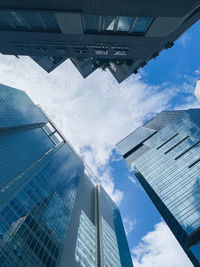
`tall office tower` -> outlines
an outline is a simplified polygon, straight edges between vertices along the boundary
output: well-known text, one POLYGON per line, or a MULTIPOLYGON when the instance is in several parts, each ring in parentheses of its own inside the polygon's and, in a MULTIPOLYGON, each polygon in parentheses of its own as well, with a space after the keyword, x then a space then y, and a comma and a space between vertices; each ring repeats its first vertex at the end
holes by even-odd
POLYGON ((132 262, 119 210, 100 185, 94 185, 86 174, 85 165, 63 136, 42 110, 31 101, 25 92, 2 85, 0 85, 0 204, 0 267, 18 266, 77 267, 102 267, 106 266, 125 267, 133 267, 132 262))
POLYGON ((0 6, 0 53, 11 55, 28 55, 49 73, 51 71, 68 58, 70 58, 80 73, 85 78, 98 68, 108 69, 119 83, 133 73, 137 73, 138 69, 144 67, 150 59, 157 57, 162 50, 172 47, 174 41, 200 18, 200 7, 199 0, 164 0, 160 1, 156 0, 121 0, 116 2, 115 0, 83 0, 76 1, 62 0, 54 1, 44 0, 40 1, 36 0, 32 1, 1 1, 0 6))
POLYGON ((116 145, 118 149, 126 160, 144 189, 183 248, 194 265, 195 266, 200 266, 200 109, 192 109, 184 111, 166 111, 162 112, 143 126, 139 128, 116 145))

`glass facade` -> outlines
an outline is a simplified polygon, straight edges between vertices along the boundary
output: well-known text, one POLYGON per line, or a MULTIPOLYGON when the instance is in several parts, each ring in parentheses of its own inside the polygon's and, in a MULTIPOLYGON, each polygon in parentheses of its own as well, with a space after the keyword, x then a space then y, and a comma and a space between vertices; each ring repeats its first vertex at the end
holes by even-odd
MULTIPOLYGON (((60 13, 58 13, 47 11, 18 10, 17 10, 0 10, 0 30, 15 31, 45 32, 60 33, 61 31, 55 15, 60 13)), ((142 17, 120 16, 107 16, 87 15, 83 15, 84 27, 86 32, 104 32, 108 31, 109 33, 114 32, 134 33, 137 34, 137 33, 144 34, 148 28, 153 18, 149 17, 142 17)))
POLYGON ((79 182, 84 173, 84 167, 82 162, 72 149, 65 141, 54 136, 54 127, 49 125, 47 117, 28 97, 23 91, 18 90, 2 85, 0 87, 1 116, 0 121, 1 128, 0 135, 1 159, 0 170, 1 174, 0 187, 0 266, 55 266, 58 264, 60 255, 65 241, 68 225, 75 200, 79 182))
POLYGON ((79 262, 80 266, 96 267, 96 232, 95 227, 88 217, 87 216, 83 211, 81 211, 80 222, 78 230, 78 234, 77 238, 76 247, 75 257, 77 262, 79 262))
POLYGON ((119 267, 121 266, 120 261, 119 252, 117 242, 116 234, 103 217, 101 218, 102 228, 102 234, 103 256, 103 260, 105 264, 105 266, 114 266, 119 267))
POLYGON ((20 10, 19 11, 13 10, 0 10, 0 30, 15 31, 20 31, 41 32, 52 32, 57 33, 61 32, 56 20, 55 15, 53 12, 46 11, 46 12, 42 11, 20 10))
POLYGON ((86 33, 92 32, 96 33, 99 32, 104 33, 108 32, 109 34, 112 33, 116 33, 141 34, 145 34, 145 33, 149 27, 153 19, 152 17, 141 17, 119 16, 106 16, 88 15, 84 15, 83 18, 84 24, 84 28, 86 33))
MULTIPOLYGON (((132 148, 132 152, 128 153, 124 156, 142 185, 156 206, 178 240, 183 247, 195 266, 199 266, 200 261, 199 257, 200 227, 200 193, 199 189, 200 181, 199 177, 200 163, 200 109, 193 109, 185 111, 177 111, 177 116, 175 115, 176 111, 172 114, 163 112, 162 116, 162 120, 166 117, 164 125, 159 118, 155 118, 144 126, 153 128, 156 132, 154 135, 140 141, 138 145, 132 148), (149 149, 144 149, 145 146, 149 149), (156 119, 158 123, 156 126, 156 119)), ((137 136, 138 129, 130 136, 134 139, 134 134, 137 136)), ((121 143, 119 148, 123 147, 121 143)))
MULTIPOLYGON (((130 256, 129 247, 120 248, 118 244, 118 237, 115 232, 117 228, 111 227, 110 220, 114 220, 113 209, 108 210, 106 220, 101 215, 98 220, 95 215, 99 209, 95 197, 96 187, 85 174, 84 164, 79 157, 43 111, 31 101, 25 92, 2 85, 0 85, 0 156, 1 160, 0 169, 0 266, 4 267, 17 266, 45 266, 49 267, 60 266, 87 266, 95 267, 99 260, 97 252, 99 248, 104 256, 104 266, 127 266, 122 263, 120 253, 126 252, 130 256), (100 239, 103 240, 103 245, 99 246, 100 239), (96 232, 100 233, 98 238, 96 232)), ((125 242, 127 242, 123 231, 123 223, 119 227, 125 242)), ((104 196, 98 196, 112 202, 104 191, 104 196)))
POLYGON ((117 267, 123 266, 121 267, 133 267, 133 265, 128 245, 123 225, 119 209, 115 203, 111 199, 107 194, 102 187, 99 187, 99 208, 100 212, 99 217, 100 221, 99 222, 100 242, 101 252, 101 261, 104 267, 108 266, 117 267))

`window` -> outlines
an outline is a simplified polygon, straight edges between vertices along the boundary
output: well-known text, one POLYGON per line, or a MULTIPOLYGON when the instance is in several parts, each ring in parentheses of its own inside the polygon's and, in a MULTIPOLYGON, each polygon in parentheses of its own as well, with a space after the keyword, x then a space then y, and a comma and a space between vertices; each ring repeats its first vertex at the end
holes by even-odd
POLYGON ((61 32, 53 12, 41 12, 23 11, 25 10, 19 11, 2 11, 1 9, 0 14, 0 30, 10 30, 23 31, 44 32, 61 32))
POLYGON ((135 22, 134 25, 132 32, 135 33, 144 33, 146 31, 150 24, 152 20, 152 18, 148 17, 138 17, 135 22))
POLYGON ((190 137, 188 136, 187 136, 181 140, 170 148, 166 151, 163 153, 167 154, 172 150, 175 148, 187 139, 190 137))
POLYGON ((123 31, 128 32, 131 26, 133 19, 132 17, 122 16, 120 17, 119 18, 117 29, 117 31, 123 31))
POLYGON ((113 31, 114 29, 115 24, 115 20, 116 20, 114 16, 102 16, 102 25, 101 29, 104 31, 113 31))
POLYGON ((105 32, 114 33, 119 33, 140 34, 144 34, 148 28, 153 18, 147 17, 136 17, 138 18, 127 16, 110 16, 88 15, 84 15, 83 18, 85 32, 102 32, 107 33, 105 32))
POLYGON ((35 12, 31 12, 21 11, 22 12, 18 12, 27 24, 34 29, 39 31, 43 31, 44 29, 44 25, 43 27, 42 21, 39 16, 35 12))
POLYGON ((169 142, 177 136, 178 136, 178 133, 177 133, 168 139, 163 143, 156 148, 158 150, 159 149, 169 142))
POLYGON ((99 30, 100 16, 90 15, 86 15, 84 16, 84 20, 85 30, 88 31, 97 31, 99 30))
POLYGON ((181 157, 192 149, 192 148, 197 147, 200 145, 200 141, 197 142, 183 152, 176 157, 175 160, 179 159, 181 157))
POLYGON ((48 32, 49 31, 56 32, 60 32, 60 30, 56 20, 54 14, 47 12, 43 12, 45 13, 39 13, 40 18, 42 18, 42 22, 43 20, 45 26, 48 32))
POLYGON ((200 162, 200 159, 198 159, 192 163, 188 168, 190 168, 194 166, 195 165, 200 162))
POLYGON ((3 19, 4 23, 6 23, 7 26, 6 29, 12 28, 16 29, 20 28, 24 28, 26 27, 17 15, 16 12, 8 11, 0 11, 0 16, 2 21, 3 19))

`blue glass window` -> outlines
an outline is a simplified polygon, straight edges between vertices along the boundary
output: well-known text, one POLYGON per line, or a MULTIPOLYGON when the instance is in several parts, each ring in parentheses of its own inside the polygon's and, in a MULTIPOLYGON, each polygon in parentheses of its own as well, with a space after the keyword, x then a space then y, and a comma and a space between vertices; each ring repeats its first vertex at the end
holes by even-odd
POLYGON ((117 31, 127 31, 127 33, 130 29, 131 23, 132 25, 133 17, 124 16, 120 16, 122 17, 119 17, 118 25, 117 27, 117 31))
POLYGON ((105 31, 103 30, 108 31, 113 31, 115 23, 115 19, 116 20, 114 16, 102 16, 102 30, 105 31))
POLYGON ((123 32, 121 33, 126 33, 126 32, 130 34, 139 33, 145 33, 145 32, 149 26, 152 20, 152 18, 148 17, 139 17, 137 18, 129 16, 110 16, 88 15, 84 15, 83 18, 85 31, 88 32, 101 32, 118 33, 123 32))
POLYGON ((88 31, 97 31, 99 30, 100 20, 100 16, 92 15, 85 15, 84 18, 84 22, 85 30, 88 31))
POLYGON ((16 13, 17 12, 5 11, 0 11, 0 16, 2 21, 3 20, 5 24, 9 25, 9 28, 18 28, 24 26, 23 23, 18 17, 16 13))
POLYGON ((39 13, 40 18, 42 18, 42 20, 44 23, 46 27, 47 31, 58 32, 60 32, 60 30, 54 15, 53 13, 45 12, 41 13, 39 13))
POLYGON ((190 249, 195 256, 199 261, 200 263, 200 243, 199 243, 195 245, 190 249))
POLYGON ((5 18, 2 13, 1 11, 0 18, 0 29, 4 29, 5 30, 11 28, 11 26, 7 20, 5 18))
POLYGON ((36 30, 40 31, 44 31, 44 28, 40 19, 37 13, 33 12, 21 11, 20 13, 18 12, 28 24, 30 27, 36 30))
POLYGON ((132 31, 134 33, 144 33, 146 31, 150 24, 152 20, 152 18, 150 17, 139 17, 137 18, 136 19, 135 24, 132 31))
POLYGON ((0 29, 5 30, 10 30, 27 31, 56 32, 61 32, 54 15, 54 13, 44 12, 36 13, 38 12, 26 11, 0 11, 0 29))

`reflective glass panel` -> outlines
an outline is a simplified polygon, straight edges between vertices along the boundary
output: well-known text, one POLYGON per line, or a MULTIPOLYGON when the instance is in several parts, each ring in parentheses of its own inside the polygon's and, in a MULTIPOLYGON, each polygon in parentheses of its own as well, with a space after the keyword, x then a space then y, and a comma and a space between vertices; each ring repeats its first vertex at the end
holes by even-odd
POLYGON ((45 25, 47 29, 47 31, 60 32, 60 29, 58 25, 54 15, 53 13, 45 12, 40 12, 42 13, 38 13, 38 14, 42 20, 45 25))
POLYGON ((16 12, 21 15, 23 19, 27 22, 29 26, 33 29, 41 31, 44 31, 44 28, 41 21, 37 15, 38 14, 34 12, 20 11, 21 12, 16 12))
MULTIPOLYGON (((185 246, 185 241, 188 235, 192 234, 192 240, 198 240, 198 230, 200 226, 200 183, 199 170, 200 162, 196 162, 199 158, 200 152, 199 140, 200 136, 200 109, 191 109, 183 112, 178 111, 160 113, 164 115, 155 118, 150 121, 141 128, 151 127, 158 130, 157 133, 142 141, 142 146, 138 146, 132 141, 132 143, 135 147, 130 148, 131 153, 126 159, 128 163, 132 168, 137 177, 156 206, 164 219, 175 235, 182 246, 185 246)), ((200 245, 195 244, 190 250, 198 261, 200 245)), ((137 130, 126 138, 130 141, 134 139, 134 134, 137 138, 137 130)))
POLYGON ((102 229, 102 238, 103 244, 104 258, 105 266, 112 266, 119 267, 121 266, 118 247, 117 241, 116 234, 110 226, 103 217, 101 217, 102 229))
POLYGON ((7 23, 13 28, 20 27, 22 25, 18 18, 17 17, 15 12, 5 11, 0 11, 0 16, 1 20, 2 20, 7 23))
POLYGON ((9 21, 5 19, 5 17, 1 11, 0 14, 0 29, 6 29, 4 30, 12 28, 10 24, 9 25, 9 21))
POLYGON ((113 16, 102 16, 102 30, 111 31, 114 29, 115 21, 115 17, 113 16))
POLYGON ((100 16, 92 15, 85 15, 84 18, 84 26, 86 31, 98 31, 100 19, 100 16))
POLYGON ((200 263, 200 243, 199 243, 195 245, 190 249, 195 256, 198 260, 200 263))
POLYGON ((138 17, 136 20, 135 24, 133 28, 133 32, 136 33, 144 33, 147 29, 152 20, 152 18, 150 17, 138 17))
POLYGON ((117 31, 129 31, 133 18, 131 17, 125 16, 121 16, 119 19, 118 25, 117 27, 117 31))
POLYGON ((80 221, 79 224, 77 240, 76 244, 75 257, 76 261, 80 264, 81 267, 86 267, 84 266, 91 267, 95 267, 95 262, 96 262, 95 258, 96 254, 96 247, 95 236, 96 238, 95 231, 95 227, 93 224, 84 212, 85 211, 81 211, 80 221))
POLYGON ((56 32, 60 32, 60 29, 53 13, 46 12, 42 12, 38 13, 29 11, 16 11, 18 12, 12 11, 0 11, 0 29, 5 30, 9 30, 30 31, 43 31, 56 32))

